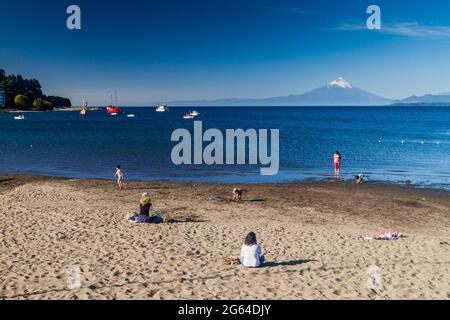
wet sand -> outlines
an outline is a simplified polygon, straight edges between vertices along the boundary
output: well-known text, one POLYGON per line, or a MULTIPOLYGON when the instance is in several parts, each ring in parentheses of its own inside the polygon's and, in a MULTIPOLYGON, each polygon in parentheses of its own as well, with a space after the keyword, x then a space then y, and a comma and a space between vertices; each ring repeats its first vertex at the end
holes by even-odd
POLYGON ((124 191, 118 193, 114 181, 65 179, 22 175, 0 175, 0 299, 450 299, 450 193, 436 190, 420 190, 405 186, 381 185, 357 185, 340 182, 310 182, 291 184, 257 185, 239 185, 246 191, 242 204, 229 202, 234 185, 213 184, 127 182, 124 191), (244 237, 250 231, 255 231, 265 252, 267 265, 259 269, 246 269, 240 266, 226 266, 223 261, 226 256, 239 254, 244 237), (130 225, 125 219, 126 215, 137 211, 140 194, 150 192, 153 203, 172 223, 159 225, 130 225), (384 231, 400 231, 408 237, 397 241, 372 241, 363 239, 384 231), (70 265, 80 267, 81 288, 67 289, 67 271, 70 265), (376 291, 368 289, 368 267, 378 265, 382 283, 376 291), (208 201, 210 195, 218 196, 218 200, 208 201))

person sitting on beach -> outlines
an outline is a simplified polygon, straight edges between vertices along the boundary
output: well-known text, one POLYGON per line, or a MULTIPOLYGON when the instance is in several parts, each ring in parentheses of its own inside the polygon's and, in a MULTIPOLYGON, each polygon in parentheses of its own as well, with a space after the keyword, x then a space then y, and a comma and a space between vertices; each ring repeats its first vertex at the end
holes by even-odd
POLYGON ((123 190, 124 185, 123 181, 124 179, 124 175, 120 165, 117 165, 116 167, 116 171, 114 175, 114 177, 117 177, 117 182, 120 191, 123 190))
POLYGON ((232 201, 239 202, 242 200, 243 192, 245 192, 241 189, 235 188, 233 190, 233 197, 232 201))
POLYGON ((151 215, 149 214, 151 207, 152 209, 152 203, 148 193, 146 191, 144 194, 143 192, 140 202, 140 215, 149 217, 151 215))
POLYGON ((150 222, 150 211, 152 207, 152 203, 148 193, 144 192, 146 193, 143 193, 140 202, 140 210, 139 214, 134 215, 128 219, 130 222, 141 223, 145 223, 150 222))
POLYGON ((341 163, 342 157, 340 152, 338 151, 337 150, 334 154, 333 159, 334 157, 334 163, 335 177, 339 177, 340 175, 341 163))
POLYGON ((255 268, 259 267, 263 265, 265 261, 265 259, 263 255, 261 246, 257 244, 256 235, 254 232, 251 232, 246 236, 244 245, 242 247, 240 256, 239 260, 241 264, 245 267, 251 268, 255 268))
POLYGON ((364 174, 359 174, 354 178, 356 179, 355 182, 357 184, 363 184, 364 182, 365 177, 364 174))

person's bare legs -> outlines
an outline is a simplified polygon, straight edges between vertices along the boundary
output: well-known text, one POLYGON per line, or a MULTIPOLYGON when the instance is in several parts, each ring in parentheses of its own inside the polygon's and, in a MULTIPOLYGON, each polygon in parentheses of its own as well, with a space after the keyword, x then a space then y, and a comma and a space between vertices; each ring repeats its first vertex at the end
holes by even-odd
POLYGON ((339 178, 340 176, 340 162, 339 164, 335 163, 334 165, 335 173, 335 178, 339 178))

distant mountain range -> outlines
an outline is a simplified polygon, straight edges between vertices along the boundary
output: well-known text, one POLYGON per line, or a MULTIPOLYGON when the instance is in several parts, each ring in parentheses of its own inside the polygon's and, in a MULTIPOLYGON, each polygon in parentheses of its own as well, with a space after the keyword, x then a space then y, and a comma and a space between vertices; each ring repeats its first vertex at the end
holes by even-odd
POLYGON ((435 95, 429 94, 422 96, 413 96, 400 100, 395 101, 396 104, 449 104, 450 102, 450 92, 449 94, 435 95))
POLYGON ((340 77, 326 85, 302 94, 258 99, 248 99, 234 98, 214 100, 198 100, 170 101, 166 103, 170 106, 245 106, 380 106, 412 104, 424 104, 428 103, 437 104, 441 103, 443 104, 450 103, 450 95, 428 95, 420 97, 413 96, 402 100, 392 100, 355 87, 343 78, 340 77))

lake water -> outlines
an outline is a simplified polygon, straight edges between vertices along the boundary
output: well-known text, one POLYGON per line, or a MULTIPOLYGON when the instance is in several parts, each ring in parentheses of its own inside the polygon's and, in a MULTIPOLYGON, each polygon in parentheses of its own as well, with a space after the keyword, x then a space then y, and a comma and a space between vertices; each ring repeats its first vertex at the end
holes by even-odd
POLYGON ((171 161, 171 150, 176 143, 170 141, 173 130, 181 127, 193 131, 193 121, 181 117, 191 109, 183 108, 172 108, 168 113, 156 113, 154 107, 144 108, 122 108, 123 112, 116 117, 109 116, 104 112, 93 112, 84 117, 74 112, 27 113, 25 121, 16 121, 13 114, 0 113, 0 172, 23 172, 68 177, 113 179, 115 164, 121 164, 127 179, 153 181, 190 181, 250 183, 298 181, 308 179, 327 179, 333 176, 333 152, 338 149, 343 155, 342 177, 349 179, 359 173, 365 173, 370 181, 382 181, 398 183, 413 183, 417 186, 450 189, 450 108, 423 107, 375 108, 213 108, 197 108, 201 115, 196 119, 203 121, 204 130, 209 128, 228 129, 280 129, 280 172, 274 176, 259 176, 259 166, 237 165, 209 166, 205 165, 175 166, 171 161), (127 113, 134 113, 136 118, 126 118, 127 113))

